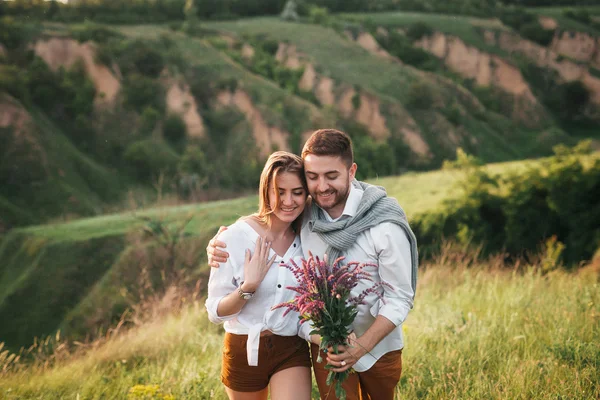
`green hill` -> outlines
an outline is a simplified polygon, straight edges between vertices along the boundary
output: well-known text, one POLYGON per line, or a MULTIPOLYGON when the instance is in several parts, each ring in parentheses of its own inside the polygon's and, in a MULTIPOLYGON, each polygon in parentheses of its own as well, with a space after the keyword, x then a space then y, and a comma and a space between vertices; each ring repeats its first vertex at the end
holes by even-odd
MULTIPOLYGON (((264 157, 276 148, 298 152, 310 131, 323 126, 339 126, 353 137, 361 166, 360 178, 393 175, 410 170, 436 169, 460 147, 489 163, 549 155, 555 143, 574 144, 578 139, 597 136, 599 91, 596 60, 575 59, 561 33, 586 25, 578 33, 595 36, 593 24, 587 25, 561 14, 551 43, 543 45, 527 40, 516 24, 544 14, 545 8, 513 14, 499 14, 500 19, 410 12, 332 14, 320 19, 312 15, 291 23, 275 17, 248 18, 232 21, 173 22, 161 25, 115 25, 48 23, 35 24, 5 17, 1 29, 0 90, 4 92, 3 105, 19 103, 18 111, 34 122, 31 128, 7 123, 1 130, 13 144, 22 132, 42 132, 39 159, 51 166, 34 177, 28 167, 30 150, 6 153, 0 183, 8 188, 2 199, 4 229, 59 217, 98 215, 124 202, 126 195, 150 204, 157 191, 184 199, 216 197, 254 188, 264 157), (56 172, 70 175, 56 184, 51 177, 56 172), (52 146, 65 150, 66 157, 55 152, 52 146), (14 171, 29 171, 23 178, 14 171)), ((4 122, 15 120, 8 107, 3 107, 4 122)))
MULTIPOLYGON (((505 202, 493 188, 479 191, 466 203, 454 185, 461 172, 435 171, 462 149, 491 165, 488 170, 498 172, 540 161, 523 161, 548 156, 556 144, 572 145, 582 138, 598 139, 599 103, 598 58, 581 43, 598 39, 593 22, 552 9, 494 9, 497 15, 475 12, 456 15, 399 11, 380 13, 331 13, 314 7, 295 22, 265 16, 232 20, 149 17, 136 25, 126 14, 120 24, 79 23, 76 17, 40 21, 24 19, 10 6, 15 18, 3 17, 0 26, 0 136, 4 144, 0 152, 0 318, 11 322, 0 327, 0 339, 15 348, 59 328, 76 338, 113 326, 120 315, 141 300, 127 289, 143 283, 152 289, 186 274, 185 286, 206 278, 203 249, 218 227, 256 209, 256 196, 200 203, 254 193, 265 157, 276 148, 298 152, 307 136, 316 128, 335 126, 348 132, 353 139, 359 166, 358 177, 384 186, 399 200, 422 235, 425 255, 446 236, 468 244, 470 237, 485 238, 497 231, 491 251, 505 246, 506 232, 495 227, 518 223, 511 207, 535 205, 551 215, 526 245, 529 250, 555 232, 572 245, 567 252, 572 262, 592 255, 595 233, 583 239, 571 232, 574 223, 586 226, 594 220, 594 175, 580 181, 588 214, 558 215, 553 200, 572 206, 539 176, 528 177, 525 185, 512 187, 525 197, 505 202), (539 15, 555 18, 556 28, 545 28, 539 15), (173 207, 151 207, 159 202, 188 205, 173 207), (178 249, 177 263, 163 253, 178 249), (570 35, 583 42, 570 47, 570 35), (461 200, 445 209, 448 199, 461 200)), ((570 168, 582 175, 578 165, 565 163, 556 174, 570 168)), ((526 232, 511 236, 513 248, 526 232)), ((85 14, 86 8, 64 8, 85 14)), ((197 12, 213 16, 211 9, 197 12)))

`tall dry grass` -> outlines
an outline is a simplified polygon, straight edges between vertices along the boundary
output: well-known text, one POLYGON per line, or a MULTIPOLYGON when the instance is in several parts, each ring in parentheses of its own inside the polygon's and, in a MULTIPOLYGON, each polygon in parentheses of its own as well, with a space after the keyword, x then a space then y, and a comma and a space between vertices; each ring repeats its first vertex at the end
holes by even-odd
MULTIPOLYGON (((549 270, 522 262, 505 263, 502 255, 481 260, 476 252, 447 246, 438 259, 421 267, 415 306, 404 326, 405 342, 403 374, 398 389, 398 399, 521 399, 587 399, 600 398, 600 260, 574 272, 557 269, 549 270)), ((182 303, 168 314, 161 313, 138 326, 128 328, 80 346, 59 338, 38 343, 18 359, 0 348, 0 397, 7 399, 47 399, 72 398, 89 399, 137 397, 191 399, 226 398, 219 380, 222 330, 208 322, 201 299, 187 304, 182 303)))

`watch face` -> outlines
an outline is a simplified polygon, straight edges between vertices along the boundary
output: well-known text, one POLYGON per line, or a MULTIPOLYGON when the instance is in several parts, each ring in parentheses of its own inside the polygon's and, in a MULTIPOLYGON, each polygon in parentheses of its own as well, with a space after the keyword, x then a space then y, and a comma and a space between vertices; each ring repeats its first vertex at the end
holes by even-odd
POLYGON ((244 300, 250 300, 248 299, 252 298, 252 293, 243 293, 242 296, 244 300))

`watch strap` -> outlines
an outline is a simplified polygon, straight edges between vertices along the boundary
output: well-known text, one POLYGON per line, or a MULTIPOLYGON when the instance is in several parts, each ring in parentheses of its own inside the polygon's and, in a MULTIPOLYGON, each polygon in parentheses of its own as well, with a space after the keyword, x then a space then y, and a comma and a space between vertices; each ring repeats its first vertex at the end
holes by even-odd
POLYGON ((253 296, 255 292, 244 292, 241 287, 243 285, 244 281, 241 281, 237 289, 239 297, 245 300, 246 300, 250 299, 253 296))

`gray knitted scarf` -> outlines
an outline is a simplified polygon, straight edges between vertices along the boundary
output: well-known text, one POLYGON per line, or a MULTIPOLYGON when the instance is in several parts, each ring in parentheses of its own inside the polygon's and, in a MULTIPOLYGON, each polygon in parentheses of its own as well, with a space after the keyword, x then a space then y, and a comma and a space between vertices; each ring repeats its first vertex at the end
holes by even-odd
POLYGON ((416 289, 418 262, 417 240, 409 225, 405 213, 395 198, 388 197, 384 187, 376 186, 355 180, 351 183, 364 191, 361 201, 355 216, 333 222, 326 220, 322 210, 317 206, 315 201, 311 201, 310 210, 309 229, 317 234, 328 246, 327 252, 328 258, 332 262, 340 256, 355 243, 359 234, 381 223, 388 222, 398 224, 406 233, 411 247, 412 269, 412 289, 416 294, 416 289))

